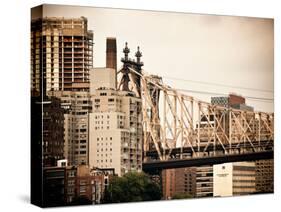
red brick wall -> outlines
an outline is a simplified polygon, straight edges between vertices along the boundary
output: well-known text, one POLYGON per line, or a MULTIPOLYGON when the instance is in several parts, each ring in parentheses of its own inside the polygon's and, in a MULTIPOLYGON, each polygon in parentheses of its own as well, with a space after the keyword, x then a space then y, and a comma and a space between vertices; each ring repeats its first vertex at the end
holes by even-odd
POLYGON ((245 104, 245 98, 241 96, 233 95, 235 94, 230 94, 229 97, 229 104, 230 106, 236 104, 245 104))

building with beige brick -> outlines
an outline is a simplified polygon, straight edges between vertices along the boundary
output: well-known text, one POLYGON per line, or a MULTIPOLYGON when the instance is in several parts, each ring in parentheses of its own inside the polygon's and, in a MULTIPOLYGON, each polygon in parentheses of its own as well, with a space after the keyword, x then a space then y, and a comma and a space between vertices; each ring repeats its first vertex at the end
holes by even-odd
POLYGON ((114 69, 106 68, 98 68, 92 70, 91 83, 90 89, 91 91, 92 111, 89 118, 90 135, 89 150, 89 164, 91 167, 106 168, 114 168, 116 174, 120 176, 130 171, 141 171, 142 167, 142 127, 141 104, 141 99, 136 97, 133 92, 123 91, 118 91, 115 89, 116 85, 116 73, 114 69))

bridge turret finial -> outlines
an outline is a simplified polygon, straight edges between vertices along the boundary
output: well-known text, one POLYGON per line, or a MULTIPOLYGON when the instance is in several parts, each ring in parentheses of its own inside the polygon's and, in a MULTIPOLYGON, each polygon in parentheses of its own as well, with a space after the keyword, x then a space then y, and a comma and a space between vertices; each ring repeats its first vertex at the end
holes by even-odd
POLYGON ((123 52, 125 55, 125 59, 127 62, 128 58, 128 54, 130 53, 130 49, 128 48, 128 44, 129 43, 125 42, 125 49, 124 47, 123 52))
POLYGON ((140 64, 141 63, 140 58, 142 57, 142 53, 140 52, 140 48, 138 45, 137 49, 137 53, 136 51, 135 55, 137 59, 137 63, 140 64))

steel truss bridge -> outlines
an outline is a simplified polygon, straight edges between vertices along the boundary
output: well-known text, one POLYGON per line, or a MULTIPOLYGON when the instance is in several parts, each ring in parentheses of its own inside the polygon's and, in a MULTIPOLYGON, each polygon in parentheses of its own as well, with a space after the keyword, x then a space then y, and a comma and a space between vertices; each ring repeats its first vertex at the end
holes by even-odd
POLYGON ((182 93, 164 83, 161 77, 145 73, 141 68, 143 64, 140 60, 141 55, 139 48, 136 54, 137 60, 132 60, 128 58, 129 49, 126 44, 124 51, 126 57, 122 58, 123 66, 118 72, 119 79, 119 84, 118 89, 131 91, 142 99, 143 137, 143 147, 144 155, 143 170, 183 167, 197 165, 214 164, 218 163, 265 159, 273 158, 274 136, 274 114, 270 113, 240 110, 221 106, 198 100, 192 96, 182 93))

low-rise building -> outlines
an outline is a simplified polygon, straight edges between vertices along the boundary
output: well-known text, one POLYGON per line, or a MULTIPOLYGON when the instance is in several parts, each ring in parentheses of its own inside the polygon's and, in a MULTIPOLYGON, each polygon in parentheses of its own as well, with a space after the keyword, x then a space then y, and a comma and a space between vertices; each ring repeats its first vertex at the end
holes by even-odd
POLYGON ((256 170, 255 172, 256 167, 254 162, 236 162, 234 163, 227 163, 215 165, 213 166, 214 172, 214 196, 231 196, 251 194, 256 192, 256 170))
POLYGON ((191 197, 204 197, 213 196, 213 170, 212 166, 203 166, 199 167, 189 167, 185 168, 167 169, 162 171, 162 190, 164 199, 169 199, 173 198, 176 194, 187 194, 191 197))
POLYGON ((65 183, 65 167, 58 167, 54 166, 56 167, 44 167, 43 170, 43 206, 46 207, 62 206, 66 204, 65 183))
POLYGON ((196 197, 208 197, 213 196, 213 167, 211 166, 199 166, 201 167, 196 167, 196 197))

